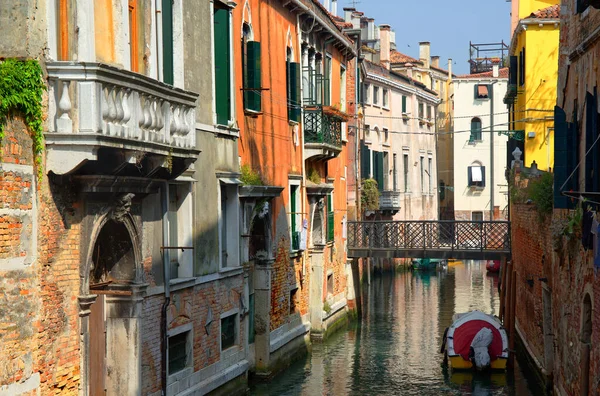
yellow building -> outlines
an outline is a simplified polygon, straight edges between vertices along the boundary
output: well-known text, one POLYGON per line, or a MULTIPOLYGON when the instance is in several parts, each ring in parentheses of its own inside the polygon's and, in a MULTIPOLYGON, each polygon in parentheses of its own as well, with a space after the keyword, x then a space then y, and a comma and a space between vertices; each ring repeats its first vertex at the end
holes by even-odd
POLYGON ((524 153, 523 161, 528 168, 535 161, 539 169, 544 170, 552 169, 554 165, 554 132, 553 111, 556 101, 557 91, 560 8, 559 1, 523 0, 517 1, 513 0, 513 21, 518 15, 518 22, 513 23, 514 27, 510 49, 510 75, 508 92, 504 100, 510 110, 510 125, 508 129, 524 132, 512 136, 509 152, 518 145, 524 153))

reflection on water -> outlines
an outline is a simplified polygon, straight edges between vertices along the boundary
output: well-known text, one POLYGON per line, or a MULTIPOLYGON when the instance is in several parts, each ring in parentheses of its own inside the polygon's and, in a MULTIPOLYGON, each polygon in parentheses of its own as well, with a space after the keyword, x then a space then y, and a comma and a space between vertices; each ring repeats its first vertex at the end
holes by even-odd
POLYGON ((323 344, 313 344, 313 352, 304 360, 296 363, 270 383, 254 386, 249 393, 253 395, 359 395, 382 394, 423 395, 458 394, 483 395, 531 395, 532 391, 519 368, 513 373, 478 376, 470 373, 451 373, 442 366, 442 355, 439 351, 444 330, 451 324, 453 314, 478 309, 487 313, 499 314, 498 279, 496 274, 487 274, 484 263, 476 261, 450 263, 448 269, 437 272, 407 272, 373 277, 370 287, 365 284, 363 292, 363 319, 361 323, 352 325, 346 330, 335 335, 323 344))

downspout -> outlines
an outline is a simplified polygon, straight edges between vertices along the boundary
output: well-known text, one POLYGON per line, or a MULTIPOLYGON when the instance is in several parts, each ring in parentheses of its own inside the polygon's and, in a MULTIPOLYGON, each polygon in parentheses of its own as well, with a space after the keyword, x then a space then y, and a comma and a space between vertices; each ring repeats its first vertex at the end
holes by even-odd
POLYGON ((162 254, 164 277, 164 290, 165 300, 162 308, 161 333, 162 337, 161 348, 161 355, 162 359, 161 364, 162 390, 162 395, 165 396, 167 393, 167 368, 168 338, 167 331, 168 327, 167 318, 167 311, 170 304, 170 250, 164 247, 168 247, 168 234, 169 230, 168 223, 168 207, 169 187, 168 182, 165 181, 161 189, 161 209, 163 214, 162 217, 162 246, 163 244, 162 254))
POLYGON ((493 87, 498 81, 494 81, 489 85, 490 105, 490 159, 491 163, 490 182, 490 221, 493 221, 494 209, 494 159, 494 92, 493 87))

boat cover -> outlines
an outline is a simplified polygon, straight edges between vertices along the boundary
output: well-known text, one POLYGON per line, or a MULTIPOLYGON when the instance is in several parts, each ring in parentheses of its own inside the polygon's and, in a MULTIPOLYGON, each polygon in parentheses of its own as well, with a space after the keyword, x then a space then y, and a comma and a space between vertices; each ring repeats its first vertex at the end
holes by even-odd
POLYGON ((474 363, 477 368, 482 369, 490 366, 490 357, 488 349, 493 340, 493 335, 492 330, 484 327, 476 334, 471 344, 474 352, 474 363))
POLYGON ((460 354, 465 360, 469 360, 469 355, 471 344, 474 340, 475 336, 484 328, 490 329, 493 338, 488 348, 490 359, 494 360, 502 354, 503 347, 501 333, 490 323, 483 320, 469 320, 462 324, 454 331, 453 338, 454 350, 456 354, 460 354))

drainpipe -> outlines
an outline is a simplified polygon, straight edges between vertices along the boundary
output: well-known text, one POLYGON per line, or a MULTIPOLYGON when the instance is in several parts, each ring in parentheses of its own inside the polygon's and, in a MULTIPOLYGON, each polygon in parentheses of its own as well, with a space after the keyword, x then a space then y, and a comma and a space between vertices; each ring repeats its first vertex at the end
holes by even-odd
MULTIPOLYGON (((162 395, 165 396, 167 392, 167 349, 168 341, 167 330, 168 326, 167 319, 167 311, 170 304, 170 250, 163 248, 161 253, 162 253, 164 277, 164 290, 165 300, 162 308, 161 333, 162 333, 161 352, 162 359, 161 364, 162 390, 162 395)), ((169 187, 168 182, 165 181, 161 189, 162 228, 162 243, 163 247, 168 247, 168 234, 169 230, 168 223, 168 207, 169 187)))

